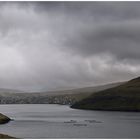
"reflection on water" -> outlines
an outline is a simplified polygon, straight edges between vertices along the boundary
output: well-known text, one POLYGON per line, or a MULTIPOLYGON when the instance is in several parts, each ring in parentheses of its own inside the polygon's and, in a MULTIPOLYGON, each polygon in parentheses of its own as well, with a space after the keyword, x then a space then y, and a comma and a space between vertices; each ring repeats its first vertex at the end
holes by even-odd
POLYGON ((23 104, 21 105, 0 105, 0 112, 3 113, 8 116, 14 120, 9 123, 4 125, 0 125, 0 133, 4 133, 15 137, 22 138, 140 138, 140 132, 139 134, 140 126, 140 113, 128 112, 122 112, 100 111, 89 111, 72 109, 67 106, 62 105, 58 105, 32 104, 26 105, 28 104, 23 104))

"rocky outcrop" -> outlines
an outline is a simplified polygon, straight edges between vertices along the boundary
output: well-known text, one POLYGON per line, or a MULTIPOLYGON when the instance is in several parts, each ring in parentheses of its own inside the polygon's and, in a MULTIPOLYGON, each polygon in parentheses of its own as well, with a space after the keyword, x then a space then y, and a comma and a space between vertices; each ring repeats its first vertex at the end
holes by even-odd
POLYGON ((8 117, 0 113, 0 124, 4 124, 10 121, 11 119, 8 117))

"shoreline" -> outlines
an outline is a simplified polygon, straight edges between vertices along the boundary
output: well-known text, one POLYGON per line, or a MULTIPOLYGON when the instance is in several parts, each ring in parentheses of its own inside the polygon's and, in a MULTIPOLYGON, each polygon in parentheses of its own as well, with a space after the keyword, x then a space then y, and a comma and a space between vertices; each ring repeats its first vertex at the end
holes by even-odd
MULTIPOLYGON (((5 124, 12 120, 13 119, 11 119, 5 115, 1 113, 0 114, 0 124, 5 124)), ((0 132, 0 139, 15 139, 15 138, 6 134, 1 134, 0 132)))

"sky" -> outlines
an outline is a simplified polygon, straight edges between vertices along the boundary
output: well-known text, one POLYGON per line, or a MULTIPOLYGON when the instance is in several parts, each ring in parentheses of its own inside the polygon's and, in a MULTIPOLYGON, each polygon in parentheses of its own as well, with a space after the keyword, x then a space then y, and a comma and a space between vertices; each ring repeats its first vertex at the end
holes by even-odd
POLYGON ((58 90, 75 88, 100 85, 114 82, 125 81, 140 76, 140 2, 97 2, 93 1, 89 2, 1 2, 0 3, 0 88, 4 88, 17 89, 27 91, 41 91, 58 90))

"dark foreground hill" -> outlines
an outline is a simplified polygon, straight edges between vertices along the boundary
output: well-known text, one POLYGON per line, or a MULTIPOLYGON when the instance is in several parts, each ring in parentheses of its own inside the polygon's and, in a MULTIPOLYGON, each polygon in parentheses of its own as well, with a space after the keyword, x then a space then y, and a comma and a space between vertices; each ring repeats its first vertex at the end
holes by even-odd
POLYGON ((74 108, 82 109, 99 110, 103 110, 120 111, 140 111, 140 77, 133 79, 119 86, 105 90, 95 93, 89 97, 72 105, 71 107, 74 108))

